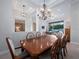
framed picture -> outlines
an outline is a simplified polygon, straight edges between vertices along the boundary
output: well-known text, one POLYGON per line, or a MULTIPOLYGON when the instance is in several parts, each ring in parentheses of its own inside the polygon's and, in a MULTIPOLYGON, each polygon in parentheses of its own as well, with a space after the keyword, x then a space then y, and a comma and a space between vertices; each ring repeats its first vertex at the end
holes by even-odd
POLYGON ((15 32, 24 32, 25 30, 25 20, 15 20, 15 32))

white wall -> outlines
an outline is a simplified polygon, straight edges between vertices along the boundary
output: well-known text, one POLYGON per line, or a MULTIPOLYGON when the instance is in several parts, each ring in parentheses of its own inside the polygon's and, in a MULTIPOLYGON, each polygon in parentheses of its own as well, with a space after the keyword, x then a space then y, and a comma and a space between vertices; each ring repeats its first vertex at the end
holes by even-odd
POLYGON ((12 4, 11 0, 0 0, 0 52, 7 50, 6 49, 6 45, 5 38, 6 36, 10 36, 12 33, 13 28, 12 25, 13 21, 12 20, 12 4))
POLYGON ((71 5, 71 13, 72 19, 71 26, 72 24, 71 29, 72 27, 71 31, 72 41, 79 44, 79 1, 76 2, 72 4, 71 5))
POLYGON ((57 5, 53 7, 52 8, 53 13, 56 15, 57 15, 58 18, 53 19, 52 21, 63 20, 64 20, 65 24, 65 28, 66 27, 69 25, 70 25, 71 21, 70 16, 70 9, 71 5, 70 7, 70 1, 63 1, 62 3, 57 5), (70 24, 68 24, 68 23, 69 23, 70 24))
POLYGON ((5 37, 6 39, 7 36, 11 37, 14 42, 15 46, 18 46, 19 40, 24 39, 26 38, 26 34, 28 33, 24 32, 20 32, 18 33, 14 32, 15 26, 15 19, 13 17, 13 5, 12 0, 0 0, 0 54, 6 53, 8 49, 7 46, 5 37))

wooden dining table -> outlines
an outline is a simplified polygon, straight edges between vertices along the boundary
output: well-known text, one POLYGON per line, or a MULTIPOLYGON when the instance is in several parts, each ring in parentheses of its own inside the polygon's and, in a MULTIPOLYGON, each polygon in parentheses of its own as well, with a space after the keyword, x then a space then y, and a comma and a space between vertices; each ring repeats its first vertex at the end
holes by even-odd
POLYGON ((51 48, 52 44, 53 46, 56 41, 57 39, 58 38, 54 35, 45 35, 47 36, 42 36, 37 38, 25 39, 20 42, 21 43, 21 47, 24 49, 30 54, 31 58, 32 59, 39 59, 39 55, 45 51, 46 50, 50 48, 51 48))

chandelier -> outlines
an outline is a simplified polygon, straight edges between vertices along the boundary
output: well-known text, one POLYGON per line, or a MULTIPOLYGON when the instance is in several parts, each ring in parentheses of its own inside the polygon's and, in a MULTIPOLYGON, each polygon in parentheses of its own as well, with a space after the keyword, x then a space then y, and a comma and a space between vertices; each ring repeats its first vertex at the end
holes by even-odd
POLYGON ((25 14, 25 7, 27 6, 23 5, 22 6, 22 17, 23 17, 27 16, 25 14))
POLYGON ((51 17, 51 14, 50 9, 48 9, 45 3, 45 0, 44 1, 43 6, 40 10, 38 15, 36 15, 40 18, 39 19, 45 20, 49 17, 51 17))

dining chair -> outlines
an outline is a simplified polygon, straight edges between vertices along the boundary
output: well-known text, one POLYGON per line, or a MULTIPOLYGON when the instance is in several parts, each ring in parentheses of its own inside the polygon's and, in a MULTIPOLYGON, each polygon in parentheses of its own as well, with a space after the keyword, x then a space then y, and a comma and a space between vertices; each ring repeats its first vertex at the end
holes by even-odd
POLYGON ((41 35, 41 33, 40 32, 36 32, 36 37, 40 37, 41 35))
POLYGON ((62 47, 64 56, 66 56, 67 50, 67 41, 68 35, 64 35, 64 37, 62 39, 62 47))
POLYGON ((58 38, 56 42, 54 44, 51 49, 51 56, 52 54, 51 59, 60 59, 60 55, 62 59, 63 59, 63 57, 61 45, 61 39, 58 38))
MULTIPOLYGON (((6 41, 11 55, 12 59, 24 59, 29 56, 27 54, 26 52, 21 52, 21 53, 17 55, 15 52, 15 50, 20 48, 21 47, 15 48, 12 40, 8 37, 6 37, 6 41)), ((16 50, 16 52, 17 52, 17 51, 16 50)))
POLYGON ((51 49, 51 59, 57 59, 57 51, 56 53, 57 49, 56 45, 53 45, 51 49))
POLYGON ((61 56, 61 59, 63 59, 63 55, 62 48, 61 44, 62 46, 61 42, 61 38, 58 38, 57 45, 57 49, 58 47, 57 51, 58 59, 60 59, 61 56))
POLYGON ((26 39, 30 39, 35 37, 34 33, 30 32, 28 32, 26 36, 26 39))

